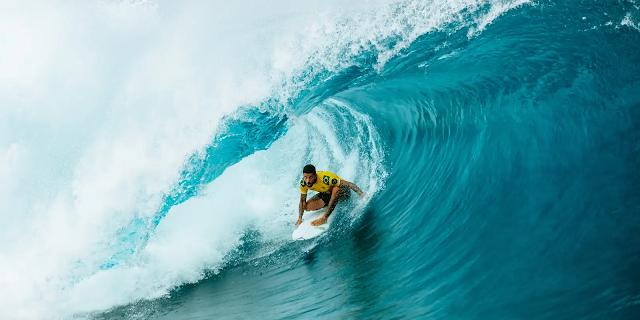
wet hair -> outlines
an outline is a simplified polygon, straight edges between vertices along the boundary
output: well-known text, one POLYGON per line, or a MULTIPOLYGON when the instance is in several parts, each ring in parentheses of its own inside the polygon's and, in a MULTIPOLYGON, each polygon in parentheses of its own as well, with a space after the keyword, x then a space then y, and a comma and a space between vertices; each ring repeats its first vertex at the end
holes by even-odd
POLYGON ((310 164, 307 165, 303 167, 303 173, 311 174, 315 174, 316 172, 316 170, 314 166, 310 164))

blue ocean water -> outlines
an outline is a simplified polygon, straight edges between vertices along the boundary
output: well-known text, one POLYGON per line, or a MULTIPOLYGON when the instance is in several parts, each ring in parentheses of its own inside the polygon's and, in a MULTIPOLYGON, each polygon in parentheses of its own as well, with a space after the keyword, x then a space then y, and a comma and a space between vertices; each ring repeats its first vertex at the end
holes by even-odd
MULTIPOLYGON (((478 35, 470 36, 477 25, 448 24, 443 29, 422 34, 379 70, 364 51, 358 62, 341 71, 316 73, 295 99, 282 107, 278 101, 266 101, 264 106, 248 106, 240 117, 230 118, 203 156, 184 173, 185 190, 167 199, 168 206, 188 198, 201 186, 217 178, 225 169, 258 150, 267 150, 297 125, 287 118, 313 114, 335 130, 335 141, 322 144, 338 143, 346 150, 363 141, 364 149, 372 139, 380 149, 383 168, 375 181, 380 187, 357 217, 340 209, 335 224, 326 237, 311 243, 281 243, 267 255, 258 254, 269 241, 258 231, 247 231, 240 246, 227 257, 225 268, 201 281, 174 289, 168 297, 130 304, 97 316, 101 318, 127 318, 137 314, 164 319, 314 319, 637 319, 640 315, 640 187, 640 34, 634 22, 620 25, 609 21, 633 20, 639 13, 634 2, 539 2, 516 7, 497 18, 478 35), (363 114, 370 120, 364 126, 356 125, 363 114)), ((492 9, 488 6, 472 13, 459 13, 469 20, 492 9)), ((360 177, 362 168, 355 168, 354 182, 368 184, 360 177)))
POLYGON ((111 290, 112 294, 95 294, 109 303, 79 307, 63 317, 103 319, 640 319, 640 28, 640 10, 636 1, 585 1, 481 2, 458 6, 420 1, 396 3, 385 9, 393 32, 374 43, 338 43, 340 66, 327 67, 321 59, 305 61, 302 72, 280 84, 283 92, 275 92, 258 103, 244 105, 225 115, 207 145, 186 159, 176 184, 151 215, 137 215, 122 224, 98 254, 96 269, 82 269, 88 263, 77 257, 74 277, 59 290, 111 290), (329 170, 361 186, 372 198, 365 203, 354 196, 336 209, 334 223, 326 236, 310 241, 289 241, 297 213, 297 182, 305 163, 329 170), (186 222, 211 226, 214 237, 195 228, 183 230, 189 241, 159 241, 174 229, 191 228, 186 222), (131 279, 110 287, 90 277, 106 272, 120 272, 114 278, 131 279), (163 245, 176 245, 180 254, 156 261, 149 252, 160 252, 163 245), (184 268, 155 267, 139 278, 146 266, 186 260, 184 268), (274 226, 266 227, 242 212, 261 211, 274 226), (229 192, 246 193, 256 203, 235 203, 229 192), (197 200, 220 195, 204 212, 197 200), (164 294, 134 295, 151 287, 164 294), (236 217, 243 222, 232 225, 217 222, 236 217), (435 19, 434 27, 410 28, 435 19), (192 211, 210 218, 198 222, 192 211), (223 232, 233 228, 232 237, 223 232))

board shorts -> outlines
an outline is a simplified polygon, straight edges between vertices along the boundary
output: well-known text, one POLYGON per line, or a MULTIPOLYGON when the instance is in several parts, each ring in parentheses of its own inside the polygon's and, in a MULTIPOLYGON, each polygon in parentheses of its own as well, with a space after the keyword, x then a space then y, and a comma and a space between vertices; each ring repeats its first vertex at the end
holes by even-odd
MULTIPOLYGON (((346 188, 341 188, 337 197, 337 201, 340 202, 348 200, 350 198, 351 190, 350 188, 344 187, 346 188)), ((317 194, 320 199, 324 202, 324 207, 327 207, 330 201, 331 197, 331 193, 329 192, 321 192, 317 194)))

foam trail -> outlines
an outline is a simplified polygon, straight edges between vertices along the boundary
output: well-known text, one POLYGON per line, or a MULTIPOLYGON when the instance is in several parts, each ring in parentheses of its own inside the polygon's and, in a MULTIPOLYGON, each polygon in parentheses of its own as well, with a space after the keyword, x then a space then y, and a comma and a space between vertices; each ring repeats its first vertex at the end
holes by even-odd
POLYGON ((621 21, 620 25, 627 26, 631 27, 639 31, 640 31, 640 25, 636 23, 633 22, 631 18, 631 14, 629 13, 628 12, 622 21, 621 21))

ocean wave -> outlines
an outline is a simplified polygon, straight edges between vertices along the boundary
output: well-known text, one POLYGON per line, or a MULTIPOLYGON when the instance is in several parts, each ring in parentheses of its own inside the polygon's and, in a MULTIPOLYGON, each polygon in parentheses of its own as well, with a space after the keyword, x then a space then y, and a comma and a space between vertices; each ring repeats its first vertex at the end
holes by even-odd
MULTIPOLYGON (((631 282, 636 236, 638 199, 634 186, 638 173, 638 36, 633 3, 570 5, 541 2, 464 0, 313 4, 278 2, 267 5, 239 3, 228 6, 150 2, 55 3, 47 5, 48 15, 24 5, 1 5, 0 22, 15 31, 0 47, 9 54, 0 83, 0 115, 0 193, 6 209, 0 215, 0 316, 16 318, 142 318, 156 316, 183 303, 171 299, 190 284, 205 291, 204 279, 236 281, 233 269, 254 267, 260 273, 275 268, 286 280, 265 276, 260 285, 276 287, 301 281, 290 261, 313 261, 316 252, 328 252, 339 257, 328 269, 339 266, 333 281, 321 274, 314 290, 320 295, 343 298, 346 307, 312 308, 317 299, 298 301, 310 316, 355 317, 551 317, 585 318, 594 314, 627 316, 638 291, 631 282), (337 173, 374 197, 367 203, 354 199, 338 211, 336 225, 325 239, 301 247, 288 241, 297 212, 297 184, 302 166, 309 163, 337 173)), ((267 302, 274 308, 263 316, 278 318, 300 315, 287 304, 259 291, 240 317, 255 317, 267 302)), ((237 301, 212 298, 205 311, 214 316, 237 301)), ((248 286, 230 286, 238 294, 245 294, 248 286)))

